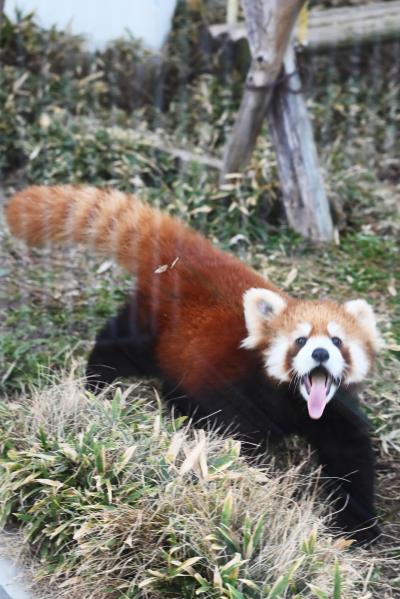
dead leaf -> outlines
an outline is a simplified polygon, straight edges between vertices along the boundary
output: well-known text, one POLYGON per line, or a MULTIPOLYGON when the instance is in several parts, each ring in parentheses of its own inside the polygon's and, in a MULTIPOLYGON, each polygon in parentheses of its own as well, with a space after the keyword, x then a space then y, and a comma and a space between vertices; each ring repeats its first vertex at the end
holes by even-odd
POLYGON ((182 464, 179 473, 182 476, 194 468, 197 464, 199 462, 201 453, 205 451, 206 447, 206 438, 202 438, 194 447, 189 454, 182 464))
POLYGON ((242 234, 238 234, 234 236, 229 240, 229 245, 231 246, 236 244, 241 241, 243 241, 247 243, 248 244, 250 243, 249 239, 246 236, 242 234))
POLYGON ((26 71, 26 72, 22 74, 22 76, 17 79, 14 83, 13 86, 13 93, 17 93, 20 87, 22 87, 22 86, 30 74, 29 71, 26 71))
POLYGON ((339 538, 334 542, 334 547, 340 550, 346 549, 352 546, 354 542, 354 539, 350 539, 342 538, 343 537, 339 538))
POLYGON ((106 260, 108 261, 104 261, 98 268, 96 272, 98 273, 96 274, 102 274, 110 269, 113 265, 113 261, 111 260, 106 260))
POLYGON ((34 160, 39 154, 41 150, 41 146, 39 143, 32 151, 29 156, 29 160, 34 160))
POLYGON ((283 284, 283 288, 285 288, 285 289, 291 286, 292 283, 294 282, 298 275, 298 269, 295 267, 294 266, 288 274, 283 284))
POLYGON ((51 120, 50 116, 46 113, 42 113, 42 114, 39 119, 39 123, 41 128, 45 130, 47 130, 51 124, 52 121, 51 120))
POLYGON ((392 278, 389 283, 387 288, 389 293, 392 297, 396 297, 397 295, 397 290, 396 290, 394 278, 392 278))
POLYGON ((243 173, 236 172, 234 173, 229 173, 224 176, 225 178, 225 180, 230 180, 241 179, 244 177, 243 173))
POLYGON ((206 205, 193 209, 189 214, 192 215, 200 214, 202 213, 207 214, 212 211, 212 208, 210 206, 206 205))
POLYGON ((157 269, 153 272, 156 274, 160 274, 173 269, 176 265, 180 258, 178 257, 176 257, 170 265, 166 264, 160 266, 156 268, 157 269))
POLYGON ((173 269, 179 260, 180 258, 178 257, 177 256, 171 264, 170 269, 173 269))
POLYGON ((338 228, 334 228, 334 241, 335 245, 339 246, 340 244, 340 234, 338 228))
POLYGON ((236 186, 232 184, 226 183, 228 184, 223 184, 219 186, 219 189, 222 191, 232 191, 236 189, 236 186))
POLYGON ((393 344, 395 343, 386 345, 386 349, 396 352, 400 352, 400 344, 393 344))
POLYGON ((160 274, 165 272, 169 270, 169 265, 167 264, 165 264, 160 266, 153 272, 156 274, 160 274))

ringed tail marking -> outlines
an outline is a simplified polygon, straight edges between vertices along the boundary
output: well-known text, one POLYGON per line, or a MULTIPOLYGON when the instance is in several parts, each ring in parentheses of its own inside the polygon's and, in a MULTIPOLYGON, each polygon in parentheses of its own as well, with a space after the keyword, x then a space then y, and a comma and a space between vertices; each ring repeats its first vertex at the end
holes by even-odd
POLYGON ((129 272, 136 274, 139 267, 139 256, 143 251, 158 252, 161 265, 170 261, 170 250, 175 239, 193 238, 196 234, 179 221, 164 213, 141 202, 132 195, 114 190, 98 189, 93 187, 83 186, 62 185, 49 187, 45 186, 31 186, 15 194, 11 199, 6 209, 6 217, 11 233, 31 246, 39 246, 51 243, 70 245, 81 243, 96 250, 102 254, 111 256, 129 272))

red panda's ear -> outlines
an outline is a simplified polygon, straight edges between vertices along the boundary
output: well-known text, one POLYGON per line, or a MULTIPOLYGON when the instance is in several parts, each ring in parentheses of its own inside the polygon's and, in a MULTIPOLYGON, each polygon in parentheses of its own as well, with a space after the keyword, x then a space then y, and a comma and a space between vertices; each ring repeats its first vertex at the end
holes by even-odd
POLYGON ((368 335, 375 351, 379 350, 382 347, 383 343, 377 328, 375 315, 371 306, 363 299, 347 301, 344 305, 346 311, 353 316, 368 335))
POLYGON ((241 342, 241 347, 249 349, 254 348, 262 341, 264 333, 264 326, 265 322, 282 312, 287 305, 285 300, 279 294, 264 288, 251 288, 244 293, 243 300, 245 322, 248 333, 248 337, 241 342))

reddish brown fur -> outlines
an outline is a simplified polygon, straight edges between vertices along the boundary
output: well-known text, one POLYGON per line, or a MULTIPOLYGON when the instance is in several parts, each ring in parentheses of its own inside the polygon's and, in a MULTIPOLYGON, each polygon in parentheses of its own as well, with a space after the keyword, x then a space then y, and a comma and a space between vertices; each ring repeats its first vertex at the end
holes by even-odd
POLYGON ((119 192, 69 186, 47 187, 30 187, 16 194, 11 200, 6 211, 7 220, 13 234, 32 245, 42 245, 50 242, 67 243, 82 242, 116 258, 119 263, 138 278, 138 292, 145 306, 143 318, 151 320, 158 330, 158 358, 164 370, 175 380, 180 380, 182 371, 186 373, 185 386, 187 390, 196 389, 206 372, 211 387, 215 376, 230 379, 246 372, 254 356, 249 352, 238 348, 239 341, 247 336, 244 323, 242 298, 244 291, 251 287, 262 287, 270 289, 286 297, 284 293, 254 271, 232 256, 217 249, 199 234, 188 228, 180 221, 142 203, 130 195, 119 192), (163 272, 155 272, 161 266, 171 266, 177 258, 175 266, 163 272), (203 360, 204 368, 192 368, 194 362, 198 365, 203 360))

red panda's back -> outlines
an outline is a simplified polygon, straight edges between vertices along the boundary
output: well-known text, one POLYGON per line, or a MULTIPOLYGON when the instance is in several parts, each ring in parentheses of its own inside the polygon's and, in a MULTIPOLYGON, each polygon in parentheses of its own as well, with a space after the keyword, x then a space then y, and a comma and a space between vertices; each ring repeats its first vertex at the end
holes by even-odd
POLYGON ((155 239, 151 240, 151 251, 145 251, 141 259, 141 269, 138 275, 138 288, 147 306, 147 312, 152 321, 156 320, 157 338, 157 358, 167 378, 178 382, 189 392, 194 392, 204 386, 216 387, 225 380, 234 380, 242 374, 249 371, 249 363, 255 360, 253 353, 239 348, 240 343, 247 335, 244 322, 242 298, 245 291, 252 287, 276 288, 233 256, 215 248, 205 238, 187 229, 188 235, 178 241, 173 235, 169 238, 170 248, 163 247, 159 255, 170 260, 164 264, 159 264, 155 239))

